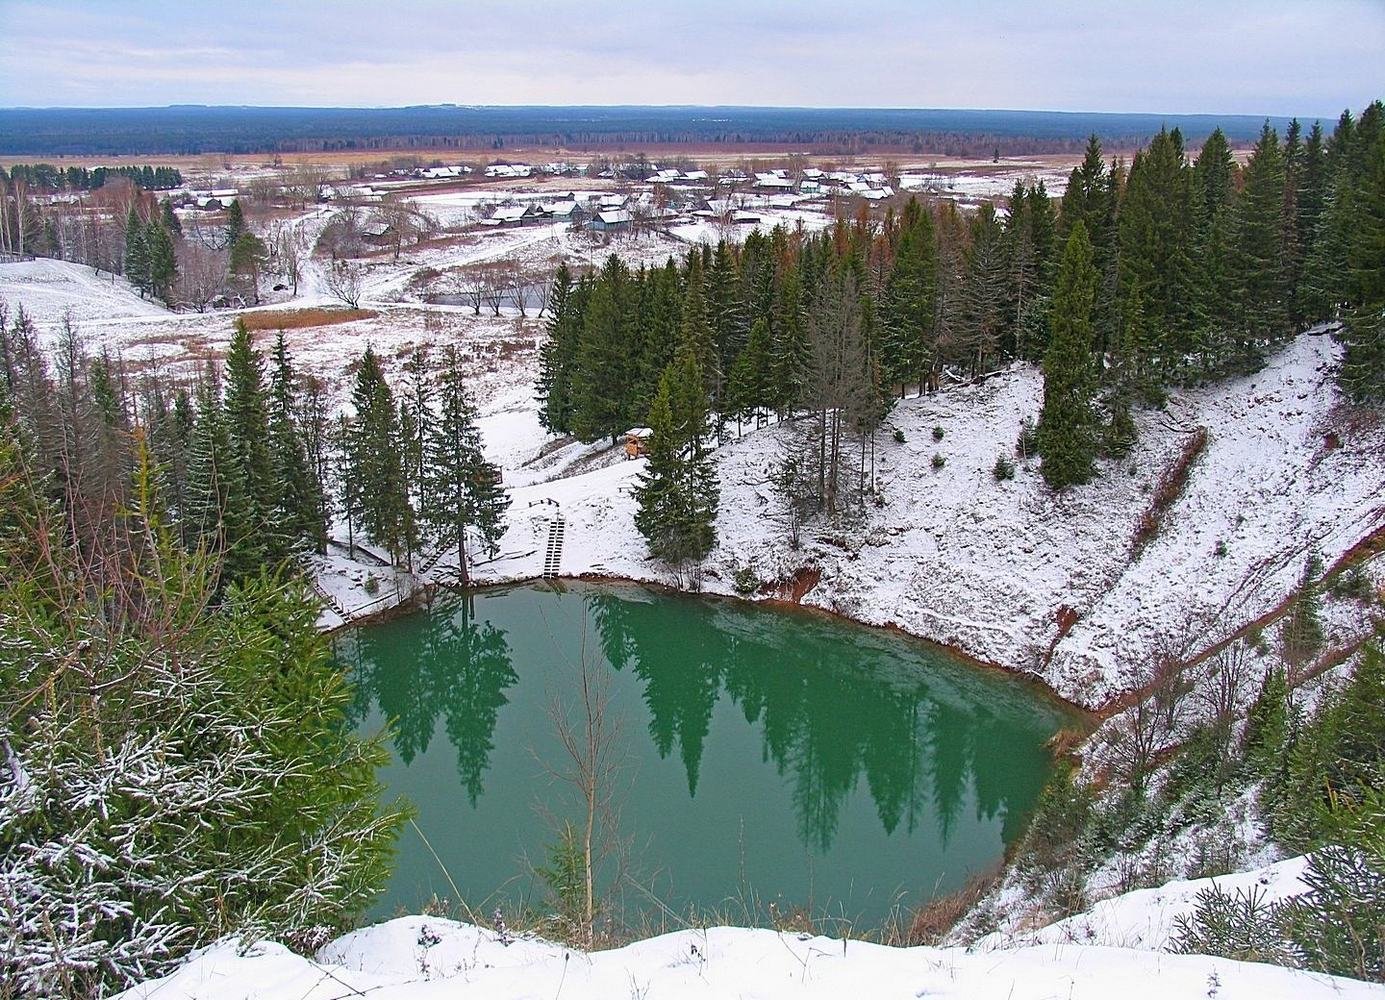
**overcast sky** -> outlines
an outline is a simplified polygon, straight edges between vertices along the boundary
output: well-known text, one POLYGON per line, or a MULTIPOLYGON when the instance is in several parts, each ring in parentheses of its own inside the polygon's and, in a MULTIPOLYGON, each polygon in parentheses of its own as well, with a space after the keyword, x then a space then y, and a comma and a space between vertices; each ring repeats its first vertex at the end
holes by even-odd
POLYGON ((0 104, 8 106, 138 106, 176 103, 363 106, 419 104, 706 104, 973 108, 1332 115, 1385 94, 1385 0, 878 0, 872 4, 844 0, 373 0, 122 0, 0 0, 0 104))

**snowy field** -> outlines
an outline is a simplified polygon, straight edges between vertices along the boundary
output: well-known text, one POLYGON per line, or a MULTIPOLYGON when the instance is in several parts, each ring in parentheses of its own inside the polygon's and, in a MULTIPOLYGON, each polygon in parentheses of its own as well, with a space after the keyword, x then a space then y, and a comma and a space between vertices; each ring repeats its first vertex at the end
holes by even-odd
MULTIPOLYGON (((586 954, 535 938, 503 939, 494 931, 438 918, 407 916, 351 933, 323 947, 313 960, 293 953, 276 943, 224 941, 199 953, 172 975, 120 993, 119 1000, 154 1000, 171 997, 205 1000, 338 1000, 363 995, 379 1000, 562 998, 566 1000, 721 998, 880 998, 948 997, 969 1000, 1154 1000, 1213 997, 1219 1000, 1363 1000, 1385 996, 1385 987, 1343 978, 1202 956, 1174 955, 1160 949, 1173 918, 1192 909, 1192 896, 1206 883, 1184 883, 1111 900, 1034 936, 1033 943, 989 942, 984 948, 899 948, 761 929, 713 928, 668 934, 609 951, 586 954)), ((1217 880, 1226 890, 1258 884, 1271 896, 1297 891, 1302 858, 1270 870, 1217 880)))

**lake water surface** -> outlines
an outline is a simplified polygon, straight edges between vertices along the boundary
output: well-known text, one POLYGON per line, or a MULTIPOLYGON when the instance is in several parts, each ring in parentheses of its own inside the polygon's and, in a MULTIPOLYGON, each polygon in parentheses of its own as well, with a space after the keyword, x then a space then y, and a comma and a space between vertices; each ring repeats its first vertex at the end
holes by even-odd
POLYGON ((431 897, 454 898, 453 886, 483 915, 497 905, 544 905, 546 889, 532 868, 545 862, 556 822, 585 816, 578 795, 548 772, 567 768, 551 716, 554 703, 576 713, 582 657, 608 690, 612 716, 621 720, 618 832, 625 861, 601 869, 612 908, 653 906, 651 894, 675 911, 716 909, 742 920, 766 919, 769 903, 876 926, 896 904, 910 906, 960 887, 968 876, 996 862, 1020 831, 1053 766, 1044 742, 1073 718, 1029 683, 960 662, 923 642, 809 613, 654 592, 640 587, 566 583, 481 591, 390 622, 355 629, 340 637, 337 649, 356 677, 358 727, 373 734, 392 724, 393 761, 382 774, 390 796, 407 796, 432 850, 411 826, 401 834, 397 869, 376 915, 418 911, 431 897))

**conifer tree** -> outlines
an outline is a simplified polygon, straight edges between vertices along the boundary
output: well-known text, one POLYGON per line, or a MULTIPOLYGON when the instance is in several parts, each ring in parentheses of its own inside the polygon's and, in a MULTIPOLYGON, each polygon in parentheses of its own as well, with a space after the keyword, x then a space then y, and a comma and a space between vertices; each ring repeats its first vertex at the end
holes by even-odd
POLYGON ((270 449, 269 412, 263 369, 263 358, 253 346, 250 333, 243 320, 237 319, 226 358, 225 410, 227 435, 245 477, 247 487, 254 499, 260 528, 270 534, 277 534, 279 512, 274 510, 277 487, 273 457, 270 449))
POLYGON ((146 242, 145 229, 138 216, 135 206, 132 204, 126 219, 123 267, 125 277, 143 294, 149 287, 149 256, 146 242))
POLYGON ((181 236, 183 232, 181 223, 173 207, 170 198, 166 197, 160 202, 160 216, 163 227, 170 235, 181 236))
POLYGON ((145 270, 148 286, 152 294, 171 303, 172 292, 177 280, 177 260, 171 237, 167 229, 159 222, 153 222, 144 228, 143 239, 146 257, 145 270))
POLYGON ((899 382, 901 397, 909 380, 917 382, 921 396, 928 381, 927 375, 936 360, 936 345, 934 341, 934 301, 936 293, 937 271, 935 236, 930 215, 912 199, 906 208, 893 268, 886 283, 882 310, 885 330, 882 347, 883 368, 888 380, 899 382))
POLYGON ((716 543, 715 522, 719 493, 714 470, 703 441, 707 415, 704 379, 693 352, 684 349, 662 376, 647 420, 651 433, 647 465, 634 491, 639 506, 635 518, 637 528, 646 539, 653 556, 679 569, 706 556, 716 543))
POLYGON ((613 254, 594 283, 585 305, 572 378, 573 408, 573 434, 588 442, 607 436, 614 445, 619 434, 631 425, 630 400, 633 393, 634 325, 631 313, 630 274, 625 265, 613 254))
POLYGON ((771 366, 773 383, 775 388, 773 405, 781 415, 791 414, 804 404, 806 379, 810 356, 810 347, 807 340, 803 311, 801 274, 798 267, 791 263, 781 264, 780 276, 776 288, 772 330, 773 342, 771 366))
POLYGON ((1289 307, 1283 262, 1284 169, 1277 135, 1267 121, 1243 173, 1244 185, 1237 202, 1233 262, 1234 297, 1237 309, 1237 322, 1243 350, 1255 354, 1288 331, 1289 307))
POLYGON ((745 347, 735 361, 728 384, 726 396, 726 414, 739 422, 743 419, 754 419, 757 426, 763 413, 773 406, 773 388, 771 380, 771 349, 768 324, 764 318, 757 318, 753 324, 745 347))
POLYGON ((455 347, 448 346, 444 351, 437 384, 438 416, 431 424, 425 443, 425 461, 423 466, 421 516, 436 543, 456 545, 460 580, 464 587, 469 581, 467 534, 470 529, 478 532, 486 549, 493 553, 504 530, 504 515, 510 500, 501 488, 499 468, 484 459, 481 436, 476 424, 476 413, 467 396, 463 363, 455 347))
POLYGON ((281 330, 276 338, 270 382, 270 405, 269 430, 276 488, 276 505, 281 513, 283 525, 293 548, 309 548, 322 554, 326 549, 326 527, 321 484, 311 468, 304 437, 298 427, 297 379, 283 334, 281 330))
POLYGON ((236 199, 227 210, 227 220, 225 230, 225 247, 229 249, 235 246, 238 241, 248 230, 240 202, 236 199))
POLYGON ((546 329, 547 338, 540 349, 540 371, 537 390, 540 407, 540 424, 551 433, 569 433, 572 429, 573 404, 571 384, 581 325, 580 300, 567 265, 561 262, 554 277, 546 329))
POLYGON ((1096 451, 1096 423, 1093 406, 1095 376, 1091 354, 1093 310, 1099 278, 1084 223, 1073 225, 1059 266, 1053 301, 1050 343, 1043 363, 1044 400, 1037 431, 1044 479, 1055 490, 1090 480, 1096 451))
POLYGON ((188 472, 188 510, 184 526, 184 543, 191 549, 201 549, 211 556, 220 558, 222 584, 247 580, 259 574, 265 563, 263 540, 256 524, 246 475, 230 437, 227 418, 217 394, 215 379, 209 373, 198 389, 198 406, 189 449, 188 472))
POLYGON ((377 543, 384 545, 393 559, 410 558, 416 545, 412 532, 414 521, 399 444, 398 413, 393 396, 372 346, 368 345, 360 361, 352 391, 352 401, 355 413, 347 432, 344 475, 349 479, 348 494, 359 514, 359 527, 377 543))
POLYGON ((1355 199, 1357 222, 1349 254, 1350 278, 1355 306, 1347 318, 1345 335, 1346 349, 1340 376, 1341 385, 1347 394, 1358 401, 1380 403, 1385 401, 1385 135, 1375 142, 1372 162, 1355 199))
POLYGON ((1210 368, 1224 360, 1227 340, 1234 322, 1234 303, 1231 252, 1234 216, 1233 208, 1235 164, 1222 132, 1217 128, 1205 141, 1193 168, 1193 202, 1194 250, 1193 289, 1189 306, 1190 334, 1185 348, 1200 353, 1204 369, 1210 368))

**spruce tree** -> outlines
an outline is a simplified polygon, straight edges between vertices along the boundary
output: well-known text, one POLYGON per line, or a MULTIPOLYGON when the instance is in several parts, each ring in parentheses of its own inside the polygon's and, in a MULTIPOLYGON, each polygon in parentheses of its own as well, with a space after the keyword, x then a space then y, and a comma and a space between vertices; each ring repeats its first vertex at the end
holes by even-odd
POLYGON ((883 368, 888 380, 900 383, 901 397, 908 381, 916 382, 922 395, 936 357, 933 323, 937 276, 935 237, 930 214, 912 199, 906 208, 893 268, 886 283, 882 310, 885 330, 882 347, 883 368))
POLYGON ((144 244, 146 256, 146 270, 148 285, 152 294, 171 303, 173 291, 177 278, 177 260, 172 240, 168 231, 160 222, 153 222, 144 228, 144 244))
POLYGON ((265 549, 272 560, 277 562, 289 553, 289 541, 285 527, 285 513, 279 506, 280 487, 271 446, 268 405, 263 372, 263 358, 252 346, 251 336, 243 320, 237 320, 226 358, 225 414, 227 435, 250 497, 251 515, 265 549))
POLYGON ((781 267, 775 295, 772 334, 773 344, 771 365, 774 388, 774 406, 781 415, 792 414, 804 405, 807 375, 811 351, 807 338, 802 298, 802 284, 800 270, 794 263, 786 262, 781 267))
POLYGON ((546 324, 546 339, 540 350, 540 369, 537 391, 540 406, 539 417, 541 425, 551 433, 570 433, 572 429, 573 401, 571 384, 581 325, 580 299, 567 265, 561 262, 555 274, 546 324))
POLYGON ((1233 264, 1234 296, 1243 351, 1256 355, 1266 346, 1285 334, 1289 327, 1289 306, 1283 257, 1284 219, 1284 169, 1277 135, 1267 122, 1243 173, 1244 185, 1237 202, 1233 264))
POLYGON ((630 274, 625 265, 613 254, 595 280, 585 305, 572 378, 573 409, 572 432, 582 440, 589 442, 608 437, 613 444, 632 421, 630 402, 635 388, 632 376, 636 343, 631 305, 630 274))
POLYGON ((647 420, 651 430, 648 463, 634 491, 639 506, 635 518, 637 528, 646 539, 652 556, 681 569, 686 563, 701 561, 716 543, 715 522, 719 492, 711 459, 703 444, 707 413, 704 379, 694 354, 686 349, 664 372, 647 420))
POLYGON ((126 220, 123 268, 126 279, 143 293, 148 290, 150 277, 149 270, 149 255, 146 240, 145 228, 139 218, 135 207, 132 203, 126 220))
POLYGON ((165 197, 160 204, 160 216, 163 227, 170 235, 181 236, 183 232, 181 222, 178 217, 169 198, 165 197))
POLYGON ((236 199, 227 210, 227 218, 225 230, 225 248, 232 248, 248 230, 240 202, 236 199))
POLYGON ((1079 222, 1071 229, 1058 270, 1052 310, 1050 343, 1043 362, 1044 400, 1037 431, 1042 473, 1047 483, 1055 489, 1087 482, 1093 474, 1097 440, 1093 401, 1095 377, 1091 354, 1093 310, 1099 278, 1084 224, 1079 222))
POLYGON ((467 396, 463 363, 456 349, 449 345, 444 351, 437 384, 438 416, 431 424, 425 443, 425 462, 423 467, 421 517, 437 543, 456 545, 461 584, 469 583, 467 531, 478 531, 487 550, 493 553, 504 530, 504 514, 510 502, 500 485, 499 468, 484 459, 481 436, 476 424, 476 413, 467 396))
POLYGON ((305 442, 297 423, 297 379, 283 334, 281 330, 276 338, 270 381, 270 405, 269 426, 276 492, 275 502, 293 549, 309 548, 321 554, 326 550, 326 524, 319 480, 311 468, 305 442))
POLYGON ((1346 348, 1340 376, 1341 385, 1349 396, 1361 402, 1385 403, 1385 136, 1375 142, 1373 161, 1355 198, 1355 227, 1348 258, 1350 283, 1355 307, 1347 317, 1345 334, 1346 348))
POLYGON ((385 546, 394 560, 411 556, 417 541, 412 534, 414 519, 401 452, 396 403, 372 346, 368 345, 360 360, 352 392, 352 402, 355 412, 347 433, 344 475, 348 478, 347 495, 359 513, 359 527, 376 542, 385 546))

